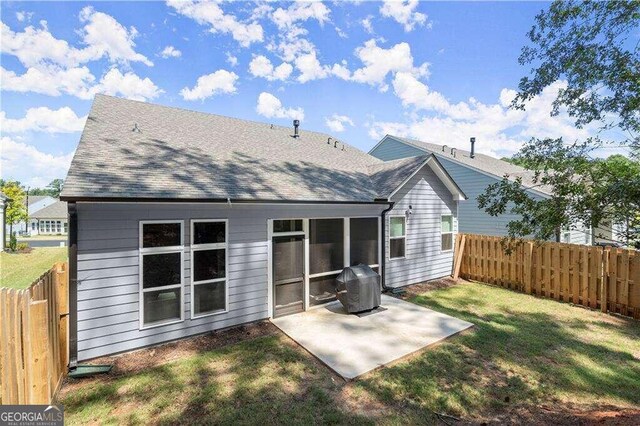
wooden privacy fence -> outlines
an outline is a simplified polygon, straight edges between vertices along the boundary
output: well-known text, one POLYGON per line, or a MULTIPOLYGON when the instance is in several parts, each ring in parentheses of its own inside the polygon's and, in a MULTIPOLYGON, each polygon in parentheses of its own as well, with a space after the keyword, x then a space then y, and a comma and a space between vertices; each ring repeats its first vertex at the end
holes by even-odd
POLYGON ((56 263, 53 268, 44 274, 27 289, 20 290, 4 288, 0 289, 0 396, 2 404, 49 404, 59 388, 67 368, 68 358, 67 346, 68 342, 68 263, 56 263))
POLYGON ((514 247, 510 254, 506 254, 500 237, 469 234, 459 234, 456 240, 456 269, 463 278, 494 284, 505 288, 593 308, 598 308, 605 312, 615 313, 640 319, 640 252, 633 250, 548 242, 542 243, 527 241, 514 247))

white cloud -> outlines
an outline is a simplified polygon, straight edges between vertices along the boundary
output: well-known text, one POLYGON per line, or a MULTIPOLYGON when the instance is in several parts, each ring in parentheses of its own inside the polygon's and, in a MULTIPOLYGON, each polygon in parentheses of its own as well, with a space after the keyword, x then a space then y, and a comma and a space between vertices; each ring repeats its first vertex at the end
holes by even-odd
POLYGON ((297 78, 299 82, 304 83, 308 81, 325 78, 330 74, 330 67, 321 65, 314 50, 314 52, 298 56, 295 61, 296 69, 301 73, 297 78))
POLYGON ((565 82, 557 82, 543 90, 542 94, 531 100, 524 111, 510 109, 509 105, 516 92, 510 89, 502 89, 496 103, 485 104, 473 98, 453 104, 440 93, 431 89, 412 75, 407 73, 397 73, 393 82, 394 91, 405 107, 413 109, 407 122, 376 122, 370 125, 369 135, 377 140, 386 133, 410 137, 429 142, 465 149, 469 148, 469 137, 477 137, 476 146, 479 152, 495 156, 513 155, 523 143, 533 137, 562 137, 567 143, 593 135, 597 130, 595 126, 588 126, 582 129, 575 128, 573 121, 565 111, 554 117, 550 116, 551 106, 560 88, 567 87, 565 82))
POLYGON ((247 22, 242 22, 231 14, 225 14, 217 2, 202 2, 175 0, 168 0, 167 5, 175 9, 179 13, 194 20, 201 25, 209 25, 210 32, 215 33, 230 34, 241 46, 246 47, 255 42, 259 42, 263 41, 263 29, 261 25, 254 20, 247 22))
POLYGON ((303 120, 304 118, 304 110, 301 108, 287 108, 283 107, 282 103, 278 98, 271 94, 266 92, 263 92, 259 95, 256 109, 257 113, 268 118, 287 118, 303 120))
POLYGON ((17 12, 16 13, 16 18, 19 22, 23 22, 25 21, 30 22, 34 14, 33 12, 19 11, 17 12))
POLYGON ((281 29, 286 29, 292 26, 297 22, 303 22, 313 18, 315 20, 321 25, 329 21, 329 16, 331 12, 322 2, 298 2, 290 5, 287 9, 279 8, 274 11, 271 15, 273 22, 281 29))
POLYGON ((176 58, 181 56, 182 52, 179 50, 170 45, 169 45, 165 47, 161 53, 161 56, 166 59, 171 57, 176 58))
POLYGON ((148 78, 142 78, 130 71, 124 74, 115 67, 105 74, 98 83, 94 85, 95 79, 86 66, 68 69, 63 69, 53 66, 42 66, 37 68, 29 68, 24 74, 18 75, 14 72, 0 67, 0 77, 2 81, 2 90, 18 92, 33 92, 53 96, 58 96, 65 94, 75 96, 81 99, 90 99, 97 93, 103 93, 113 95, 118 95, 137 100, 155 99, 162 91, 148 78))
POLYGON ((335 132, 343 132, 345 129, 345 125, 355 126, 350 117, 343 115, 334 114, 329 117, 325 117, 325 123, 328 128, 335 132))
POLYGON ((364 29, 368 34, 374 34, 374 32, 372 22, 373 17, 372 15, 368 15, 368 16, 361 20, 360 22, 364 29))
POLYGON ((107 55, 111 62, 141 62, 149 66, 154 64, 143 55, 134 51, 135 44, 133 41, 138 34, 137 30, 132 26, 128 30, 111 16, 101 12, 97 12, 90 6, 83 8, 80 14, 80 20, 86 23, 85 27, 80 32, 87 47, 82 50, 81 57, 86 61, 99 59, 107 55))
POLYGON ((224 70, 218 70, 213 73, 201 76, 197 80, 196 85, 191 89, 186 87, 181 90, 180 93, 185 100, 202 100, 220 94, 230 94, 235 93, 237 89, 235 85, 238 79, 238 74, 224 70))
POLYGON ((120 96, 130 99, 143 101, 149 99, 153 99, 160 95, 163 91, 156 86, 149 78, 141 78, 132 72, 121 73, 118 69, 114 68, 105 74, 101 79, 98 85, 92 87, 89 91, 89 98, 93 97, 96 93, 101 93, 109 95, 120 96))
POLYGON ((31 108, 27 110, 25 117, 18 119, 7 118, 4 111, 0 111, 0 126, 4 133, 20 133, 30 131, 35 131, 53 133, 69 133, 78 132, 83 129, 86 117, 78 117, 72 109, 68 107, 63 107, 57 110, 52 110, 47 107, 39 107, 37 108, 31 108))
POLYGON ((405 42, 399 43, 388 49, 383 48, 378 46, 375 39, 371 39, 356 49, 355 54, 362 62, 364 66, 354 71, 352 76, 352 80, 360 83, 364 83, 372 85, 378 85, 381 91, 385 91, 389 88, 385 81, 386 77, 389 73, 404 72, 408 72, 416 76, 425 77, 429 76, 429 64, 425 62, 418 67, 414 66, 414 61, 409 44, 405 42))
POLYGON ((43 153, 33 146, 18 142, 8 137, 2 137, 0 140, 0 167, 4 178, 16 179, 29 186, 36 187, 40 187, 45 186, 54 179, 65 177, 73 157, 73 153, 55 155, 51 154, 43 153))
POLYGON ((284 62, 275 68, 269 59, 262 55, 258 55, 253 58, 249 65, 249 71, 253 76, 265 78, 270 81, 279 80, 285 80, 289 77, 293 70, 293 67, 288 63, 284 62))
POLYGON ((237 57, 232 55, 230 52, 226 52, 226 62, 230 64, 233 67, 237 66, 238 62, 238 58, 237 57))
POLYGON ((380 8, 380 12, 383 17, 392 18, 397 22, 403 25, 405 32, 409 32, 413 30, 415 26, 431 26, 427 21, 427 15, 415 11, 418 5, 418 0, 386 0, 380 8))

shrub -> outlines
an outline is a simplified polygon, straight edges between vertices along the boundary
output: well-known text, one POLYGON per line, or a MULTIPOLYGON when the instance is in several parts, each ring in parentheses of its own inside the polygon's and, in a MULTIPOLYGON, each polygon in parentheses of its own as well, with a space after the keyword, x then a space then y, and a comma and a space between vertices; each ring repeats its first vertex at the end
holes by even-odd
POLYGON ((17 243, 16 250, 19 251, 28 251, 30 248, 29 244, 26 242, 19 242, 21 243, 17 243))
POLYGON ((9 241, 9 245, 8 247, 10 251, 16 251, 17 245, 17 239, 15 233, 12 233, 10 236, 9 241))

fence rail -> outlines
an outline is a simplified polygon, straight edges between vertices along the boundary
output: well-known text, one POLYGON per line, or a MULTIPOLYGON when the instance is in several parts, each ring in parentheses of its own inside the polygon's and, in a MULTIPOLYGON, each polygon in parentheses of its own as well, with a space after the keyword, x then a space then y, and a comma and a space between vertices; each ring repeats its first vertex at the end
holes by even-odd
POLYGON ((605 312, 615 313, 640 319, 640 253, 633 250, 548 242, 542 243, 527 241, 514 247, 510 254, 506 254, 501 237, 467 234, 459 234, 456 241, 457 263, 459 263, 460 277, 485 282, 518 291, 601 310, 605 312))
POLYGON ((53 268, 45 273, 28 288, 21 290, 2 288, 0 294, 0 394, 1 404, 49 404, 59 388, 65 373, 68 361, 68 317, 68 263, 56 263, 53 268))

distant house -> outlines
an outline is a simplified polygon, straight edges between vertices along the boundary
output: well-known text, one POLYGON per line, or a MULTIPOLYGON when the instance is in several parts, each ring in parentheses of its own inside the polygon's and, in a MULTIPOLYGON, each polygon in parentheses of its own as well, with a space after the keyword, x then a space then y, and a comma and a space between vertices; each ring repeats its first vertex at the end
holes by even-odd
POLYGON ((70 300, 69 309, 70 361, 82 360, 125 351, 253 321, 300 312, 335 299, 334 280, 344 267, 364 263, 380 273, 386 286, 397 287, 450 275, 452 268, 458 206, 466 197, 433 154, 384 162, 330 135, 300 129, 297 119, 291 128, 98 95, 94 100, 60 198, 68 202, 70 243, 69 248, 70 300))
MULTIPOLYGON (((31 195, 25 198, 25 204, 27 204, 27 209, 29 217, 33 214, 42 209, 59 201, 57 198, 50 196, 43 196, 31 195)), ((13 232, 19 235, 30 234, 30 228, 32 227, 30 219, 26 219, 28 220, 13 224, 13 232)), ((5 231, 8 235, 9 230, 9 226, 5 225, 5 231)))
MULTIPOLYGON (((443 166, 468 197, 467 201, 459 205, 458 218, 460 232, 500 236, 508 235, 507 223, 519 217, 512 214, 504 214, 496 217, 490 215, 478 206, 477 197, 484 192, 489 185, 500 181, 506 173, 512 178, 521 177, 522 183, 532 197, 539 199, 548 198, 552 195, 549 188, 537 186, 533 181, 533 173, 527 169, 493 157, 475 152, 474 141, 471 142, 470 151, 420 141, 391 135, 387 135, 369 151, 369 154, 385 161, 393 161, 398 159, 431 154, 435 155, 443 166)), ((581 244, 592 244, 592 238, 591 231, 578 223, 570 229, 560 230, 559 241, 568 243, 581 244)))
POLYGON ((0 218, 1 222, 0 231, 0 251, 4 251, 6 243, 5 234, 6 216, 6 212, 5 208, 7 203, 9 199, 2 193, 0 193, 0 218))
POLYGON ((29 218, 29 233, 32 235, 64 235, 68 233, 67 204, 66 202, 54 199, 54 203, 40 209, 31 214, 29 218))

